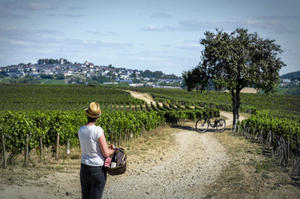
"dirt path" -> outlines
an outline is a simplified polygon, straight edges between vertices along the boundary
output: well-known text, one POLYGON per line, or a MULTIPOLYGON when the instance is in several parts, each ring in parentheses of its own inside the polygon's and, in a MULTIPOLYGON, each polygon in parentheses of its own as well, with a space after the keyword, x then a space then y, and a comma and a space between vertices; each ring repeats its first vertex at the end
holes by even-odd
POLYGON ((228 159, 225 151, 223 147, 214 137, 212 133, 200 134, 191 130, 181 130, 180 132, 175 134, 176 143, 175 150, 170 151, 166 145, 166 153, 172 153, 170 158, 162 160, 152 167, 148 167, 147 164, 133 165, 133 172, 129 175, 109 178, 104 194, 105 198, 200 198, 206 195, 206 186, 214 182, 217 178, 222 168, 226 166, 228 159))
POLYGON ((150 94, 146 93, 142 93, 134 91, 126 90, 125 91, 129 93, 133 96, 133 97, 144 101, 148 104, 154 103, 155 105, 156 103, 150 94))
MULTIPOLYGON (((230 126, 232 126, 233 120, 233 114, 230 112, 220 111, 220 115, 226 118, 226 123, 227 127, 230 126)), ((247 118, 248 117, 244 115, 246 114, 240 114, 239 119, 239 121, 241 121, 247 118)))

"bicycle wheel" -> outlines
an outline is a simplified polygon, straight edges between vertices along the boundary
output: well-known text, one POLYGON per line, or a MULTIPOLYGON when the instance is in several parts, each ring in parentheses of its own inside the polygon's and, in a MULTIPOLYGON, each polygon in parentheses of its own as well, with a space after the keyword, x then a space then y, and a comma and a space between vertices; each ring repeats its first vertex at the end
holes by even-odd
POLYGON ((200 119, 198 120, 197 121, 195 125, 196 131, 201 132, 206 132, 209 126, 208 122, 206 120, 200 119))
POLYGON ((223 132, 224 131, 226 127, 226 123, 224 119, 219 119, 217 122, 216 127, 217 131, 223 132))

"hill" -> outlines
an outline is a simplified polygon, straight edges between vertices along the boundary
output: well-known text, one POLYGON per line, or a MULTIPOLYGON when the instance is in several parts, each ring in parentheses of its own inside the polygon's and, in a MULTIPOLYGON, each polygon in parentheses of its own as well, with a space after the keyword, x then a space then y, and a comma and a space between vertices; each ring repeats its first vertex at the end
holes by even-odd
POLYGON ((83 63, 71 62, 64 58, 56 59, 49 58, 51 59, 39 59, 35 64, 29 63, 27 64, 21 63, 17 65, 12 65, 0 67, 0 83, 19 83, 42 84, 91 84, 95 85, 100 84, 116 84, 127 85, 132 84, 132 86, 143 85, 168 86, 179 87, 181 86, 182 78, 172 74, 165 74, 161 71, 140 70, 121 67, 113 67, 111 64, 107 66, 101 65, 94 65, 93 63, 86 61, 83 63))
POLYGON ((293 72, 285 74, 280 76, 281 79, 300 79, 300 71, 295 71, 297 72, 293 72))

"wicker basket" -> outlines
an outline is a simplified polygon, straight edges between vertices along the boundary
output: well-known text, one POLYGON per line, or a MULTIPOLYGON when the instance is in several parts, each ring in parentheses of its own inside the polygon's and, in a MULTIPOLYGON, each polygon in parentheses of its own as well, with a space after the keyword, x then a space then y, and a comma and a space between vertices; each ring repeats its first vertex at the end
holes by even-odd
POLYGON ((125 173, 126 169, 126 164, 127 156, 123 148, 117 148, 115 153, 117 160, 117 162, 116 167, 112 168, 106 168, 108 174, 113 175, 120 175, 124 173, 125 173))

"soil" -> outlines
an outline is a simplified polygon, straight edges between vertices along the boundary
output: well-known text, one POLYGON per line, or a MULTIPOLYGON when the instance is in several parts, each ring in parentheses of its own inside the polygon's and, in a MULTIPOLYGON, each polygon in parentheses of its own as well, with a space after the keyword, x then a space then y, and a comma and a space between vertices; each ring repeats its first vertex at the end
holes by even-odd
MULTIPOLYGON (((254 88, 248 87, 246 87, 242 89, 241 92, 242 93, 248 93, 255 94, 259 92, 259 90, 254 88)), ((229 92, 227 89, 225 92, 229 92)))
POLYGON ((254 94, 258 93, 258 90, 254 88, 253 88, 245 87, 247 88, 243 88, 241 91, 241 93, 254 93, 254 94))
POLYGON ((150 94, 146 93, 142 93, 134 91, 126 90, 126 92, 128 92, 135 98, 140 99, 144 101, 148 104, 154 103, 155 105, 156 103, 150 94))
MULTIPOLYGON (((205 133, 199 133, 195 131, 193 122, 185 122, 182 126, 173 127, 165 126, 147 133, 143 136, 122 145, 128 153, 128 167, 126 173, 120 176, 108 176, 103 198, 232 198, 299 198, 300 194, 299 183, 288 177, 288 172, 274 163, 271 158, 262 153, 262 146, 235 135, 229 130, 219 133, 212 131, 205 133)), ((57 162, 51 159, 41 163, 34 163, 32 167, 26 168, 19 166, 11 166, 7 169, 0 169, 0 198, 6 199, 17 198, 81 198, 81 194, 79 178, 80 153, 78 149, 73 149, 71 157, 67 157, 57 162)), ((225 118, 227 125, 232 123, 232 114, 222 111, 221 116, 225 118)), ((154 100, 148 95, 138 95, 149 101, 154 100)), ((247 116, 241 116, 241 120, 247 116)))

